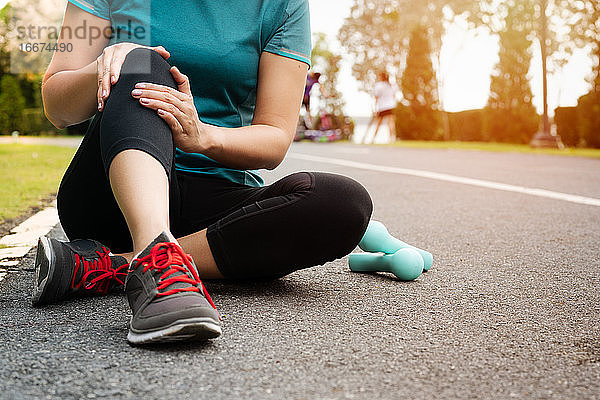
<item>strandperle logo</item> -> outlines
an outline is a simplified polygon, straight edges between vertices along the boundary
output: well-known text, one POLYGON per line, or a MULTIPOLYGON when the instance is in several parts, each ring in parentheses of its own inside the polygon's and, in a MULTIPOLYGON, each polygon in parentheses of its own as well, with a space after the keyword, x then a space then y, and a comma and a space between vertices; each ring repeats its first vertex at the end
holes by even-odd
MULTIPOLYGON (((10 72, 14 74, 26 73, 43 74, 55 53, 85 52, 87 46, 97 48, 100 43, 103 45, 124 42, 132 42, 142 45, 151 45, 151 1, 131 0, 136 6, 137 15, 133 16, 117 14, 110 13, 110 21, 106 19, 98 24, 84 18, 71 21, 67 26, 62 26, 66 8, 68 7, 67 0, 10 0, 5 10, 6 24, 0 23, 0 34, 4 39, 5 51, 10 54, 10 72)), ((93 4, 80 0, 73 3, 72 7, 84 6, 83 10, 94 11, 93 4)))
POLYGON ((22 20, 16 22, 13 18, 7 37, 10 54, 10 73, 43 73, 55 52, 67 52, 82 51, 75 48, 79 46, 92 46, 100 41, 107 41, 111 43, 132 42, 144 45, 150 45, 150 29, 138 21, 132 20, 104 27, 90 26, 85 20, 76 26, 65 26, 61 28, 60 24, 43 24, 26 23, 22 20))
POLYGON ((126 25, 116 26, 111 26, 101 29, 95 26, 88 26, 85 19, 82 24, 74 28, 67 26, 61 28, 56 26, 24 25, 20 25, 16 26, 16 40, 26 43, 32 43, 35 41, 56 41, 60 38, 61 40, 84 39, 88 39, 88 44, 91 45, 93 41, 102 37, 110 40, 115 39, 118 41, 131 40, 138 42, 143 41, 147 39, 147 29, 140 25, 135 26, 133 21, 129 20, 126 25))

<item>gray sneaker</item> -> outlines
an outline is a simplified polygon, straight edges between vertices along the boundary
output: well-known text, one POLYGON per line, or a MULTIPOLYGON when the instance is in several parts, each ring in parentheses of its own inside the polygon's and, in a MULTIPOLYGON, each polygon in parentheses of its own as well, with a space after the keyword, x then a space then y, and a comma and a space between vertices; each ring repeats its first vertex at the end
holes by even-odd
POLYGON ((124 257, 113 255, 107 247, 94 240, 77 240, 70 242, 63 242, 43 236, 39 239, 35 261, 35 275, 33 284, 32 305, 37 306, 54 303, 73 297, 85 295, 105 295, 111 292, 118 291, 122 293, 129 265, 124 257))
POLYGON ((202 341, 221 336, 220 317, 213 302, 198 276, 197 270, 192 258, 188 255, 175 243, 171 242, 166 233, 161 233, 131 264, 125 285, 128 300, 133 313, 127 340, 133 344, 141 344, 187 340, 202 341))

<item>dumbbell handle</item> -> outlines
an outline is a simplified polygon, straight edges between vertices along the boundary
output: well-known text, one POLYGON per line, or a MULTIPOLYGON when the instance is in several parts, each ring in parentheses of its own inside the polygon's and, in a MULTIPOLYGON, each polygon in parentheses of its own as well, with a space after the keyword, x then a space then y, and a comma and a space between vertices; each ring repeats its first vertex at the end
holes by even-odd
POLYGON ((349 256, 349 265, 351 270, 355 272, 391 272, 399 279, 405 281, 410 281, 416 279, 423 271, 424 262, 421 256, 416 250, 410 248, 401 249, 394 254, 382 254, 354 253, 349 256))
POLYGON ((350 269, 355 272, 391 272, 391 260, 394 255, 388 254, 362 253, 354 253, 350 255, 350 269))

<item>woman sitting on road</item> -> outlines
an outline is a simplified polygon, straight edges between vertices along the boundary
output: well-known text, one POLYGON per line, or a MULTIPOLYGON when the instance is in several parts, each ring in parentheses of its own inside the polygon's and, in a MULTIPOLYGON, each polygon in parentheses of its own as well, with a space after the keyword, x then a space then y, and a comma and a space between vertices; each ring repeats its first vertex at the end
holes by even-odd
POLYGON ((43 236, 39 242, 33 303, 38 305, 85 293, 104 294, 113 289, 125 289, 133 315, 127 340, 133 343, 212 338, 221 335, 220 317, 200 279, 275 278, 345 256, 359 243, 373 211, 370 196, 360 184, 344 176, 312 172, 298 172, 265 187, 257 169, 273 169, 281 163, 293 139, 310 61, 310 32, 308 0, 269 0, 226 3, 183 0, 174 2, 151 2, 116 0, 68 0, 62 29, 83 26, 100 32, 141 22, 134 32, 152 33, 146 44, 129 31, 127 35, 59 39, 73 44, 73 52, 55 52, 44 78, 42 91, 46 115, 59 129, 94 117, 79 149, 63 177, 57 198, 61 224, 71 242, 60 242, 43 236))

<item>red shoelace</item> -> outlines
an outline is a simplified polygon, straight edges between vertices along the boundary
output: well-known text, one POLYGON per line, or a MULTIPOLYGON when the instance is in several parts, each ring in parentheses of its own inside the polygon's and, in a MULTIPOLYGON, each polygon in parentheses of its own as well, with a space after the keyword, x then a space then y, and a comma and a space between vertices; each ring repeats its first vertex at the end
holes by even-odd
POLYGON ((163 242, 155 245, 152 249, 150 254, 142 258, 135 260, 131 264, 139 265, 141 262, 144 267, 144 273, 151 269, 165 272, 160 277, 157 287, 158 291, 157 296, 166 296, 177 293, 189 291, 200 292, 198 284, 201 286, 203 294, 214 309, 216 309, 216 307, 198 275, 197 271, 193 264, 191 256, 185 253, 180 246, 175 243, 169 242, 163 242), (181 282, 188 283, 193 286, 181 288, 175 288, 160 292, 164 289, 176 282, 181 282), (181 271, 183 274, 172 276, 173 274, 181 271))
POLYGON ((99 258, 91 260, 87 260, 75 253, 75 268, 71 285, 72 289, 78 289, 82 288, 85 290, 95 292, 100 294, 104 294, 108 293, 111 281, 115 281, 124 286, 124 284, 129 264, 124 264, 116 268, 112 268, 112 261, 109 255, 110 251, 103 246, 102 251, 95 251, 99 258), (74 282, 80 268, 82 268, 83 273, 82 277, 78 283, 74 282))

